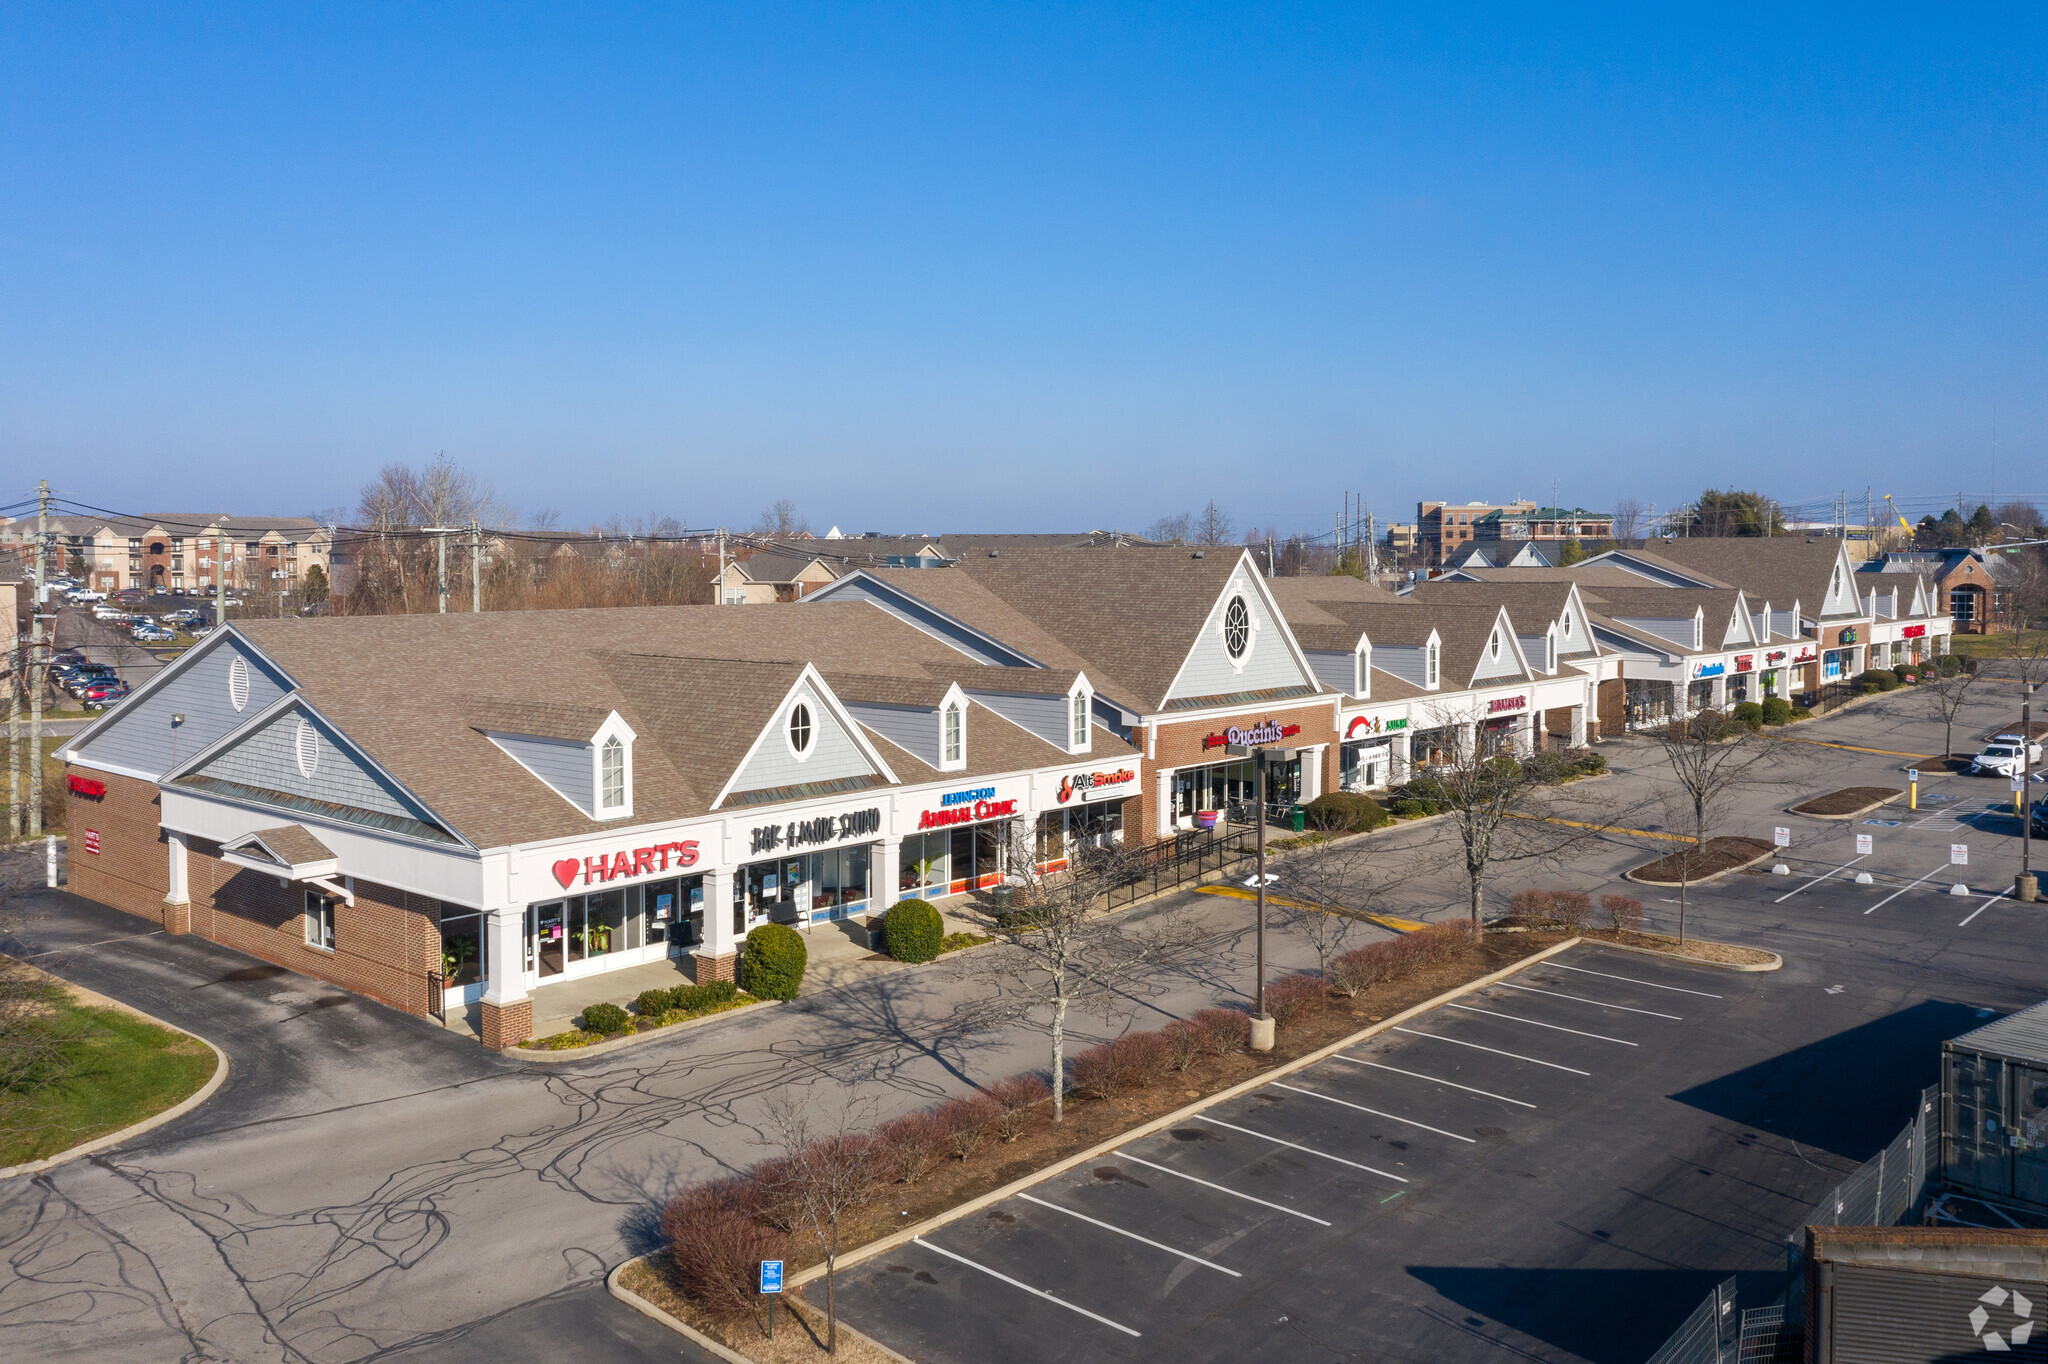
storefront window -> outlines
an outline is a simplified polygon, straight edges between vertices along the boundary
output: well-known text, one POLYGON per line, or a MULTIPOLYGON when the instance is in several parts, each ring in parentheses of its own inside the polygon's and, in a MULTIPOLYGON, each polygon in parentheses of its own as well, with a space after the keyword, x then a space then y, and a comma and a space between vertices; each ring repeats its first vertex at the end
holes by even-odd
POLYGON ((735 878, 736 897, 743 914, 737 929, 743 933, 764 922, 810 922, 839 918, 850 908, 865 905, 869 895, 870 846, 863 845, 759 863, 740 869, 735 878))
POLYGON ((907 835, 902 842, 899 861, 898 898, 933 898, 947 893, 951 840, 947 833, 907 835))
POLYGON ((579 924, 572 925, 572 946, 576 945, 574 935, 579 928, 581 932, 581 957, 586 959, 599 957, 624 948, 624 890, 593 893, 584 898, 584 911, 579 924))
POLYGON ((552 902, 534 906, 529 911, 529 931, 537 945, 533 965, 542 978, 561 974, 565 970, 567 942, 566 932, 567 902, 552 902))
POLYGON ((447 986, 456 987, 483 982, 482 917, 479 913, 443 918, 440 925, 442 962, 441 971, 447 986))

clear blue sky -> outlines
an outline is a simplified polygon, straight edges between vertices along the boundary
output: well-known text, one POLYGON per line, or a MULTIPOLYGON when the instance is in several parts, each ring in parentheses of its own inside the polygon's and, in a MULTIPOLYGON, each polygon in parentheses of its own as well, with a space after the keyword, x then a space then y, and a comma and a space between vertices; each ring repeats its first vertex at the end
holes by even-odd
POLYGON ((348 504, 376 465, 446 453, 487 473, 516 507, 742 524, 784 495, 822 530, 1136 526, 1214 496, 1243 524, 1328 527, 1347 488, 1406 519, 1418 498, 1640 499, 1669 505, 1708 484, 1759 486, 1785 499, 1989 492, 1995 413, 1999 491, 2048 492, 2048 346, 2042 309, 2048 198, 2048 21, 2040 8, 1903 10, 1622 6, 1565 17, 1524 5, 1440 20, 1342 7, 745 5, 723 6, 9 6, 0 13, 0 501, 45 476, 70 495, 110 505, 290 512, 348 504))

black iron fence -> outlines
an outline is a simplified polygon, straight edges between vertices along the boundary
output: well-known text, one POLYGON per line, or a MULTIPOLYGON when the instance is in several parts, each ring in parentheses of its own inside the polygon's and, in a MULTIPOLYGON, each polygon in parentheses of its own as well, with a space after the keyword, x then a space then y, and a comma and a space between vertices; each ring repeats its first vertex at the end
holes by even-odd
POLYGON ((430 972, 425 973, 426 1003, 426 1011, 445 1024, 445 992, 446 978, 441 972, 430 972))
POLYGON ((1256 859, 1256 828, 1234 828, 1227 830, 1198 831, 1144 847, 1129 877, 1110 888, 1107 898, 1109 908, 1119 908, 1209 876, 1249 867, 1256 859))

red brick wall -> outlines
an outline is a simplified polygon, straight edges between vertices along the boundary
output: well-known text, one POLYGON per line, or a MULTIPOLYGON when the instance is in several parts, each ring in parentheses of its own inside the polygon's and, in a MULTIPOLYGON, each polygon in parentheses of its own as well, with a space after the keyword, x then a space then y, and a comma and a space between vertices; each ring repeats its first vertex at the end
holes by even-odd
MULTIPOLYGON (((419 1016, 428 1011, 426 972, 440 968, 439 901, 363 882, 355 886, 356 904, 336 907, 334 952, 327 952, 304 943, 304 885, 280 886, 277 878, 233 866, 220 859, 218 844, 193 838, 188 849, 189 932, 379 1000, 419 1016)), ((69 793, 69 888, 79 895, 162 924, 168 889, 168 846, 159 824, 159 798, 154 783, 78 768, 79 775, 105 782, 108 794, 98 800, 69 793), (88 827, 100 833, 100 854, 85 853, 83 833, 88 827)))
POLYGON ((168 891, 168 847, 159 827, 159 799, 155 783, 73 766, 67 772, 106 785, 106 796, 92 799, 67 789, 66 817, 69 889, 82 896, 161 924, 164 898, 168 891), (97 855, 85 851, 87 830, 98 831, 100 851, 97 855))
POLYGON ((1337 788, 1340 769, 1339 739, 1330 698, 1313 703, 1245 711, 1223 719, 1164 723, 1158 729, 1155 753, 1141 765, 1140 792, 1125 802, 1124 810, 1126 842, 1150 842, 1156 840, 1159 815, 1158 770, 1168 767, 1176 768, 1211 764, 1228 760, 1221 749, 1203 750, 1203 739, 1234 724, 1249 725, 1269 718, 1285 725, 1301 725, 1301 733, 1281 740, 1276 746, 1299 748, 1323 743, 1321 790, 1327 792, 1337 788))

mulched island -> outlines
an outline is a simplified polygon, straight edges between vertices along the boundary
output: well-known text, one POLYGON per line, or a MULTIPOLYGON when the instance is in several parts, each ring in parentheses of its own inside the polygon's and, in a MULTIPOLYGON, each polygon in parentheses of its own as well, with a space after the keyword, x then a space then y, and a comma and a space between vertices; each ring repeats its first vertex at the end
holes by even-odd
POLYGON ((1724 836, 1709 840, 1704 846, 1672 854, 1625 872, 1626 879, 1647 884, 1674 886, 1684 882, 1697 884, 1748 866, 1772 856, 1776 849, 1771 842, 1757 838, 1724 836))
POLYGON ((1815 797, 1790 807, 1790 812, 1802 815, 1822 817, 1849 817, 1878 807, 1904 794, 1903 788, 1871 786, 1857 786, 1841 789, 1815 797))

